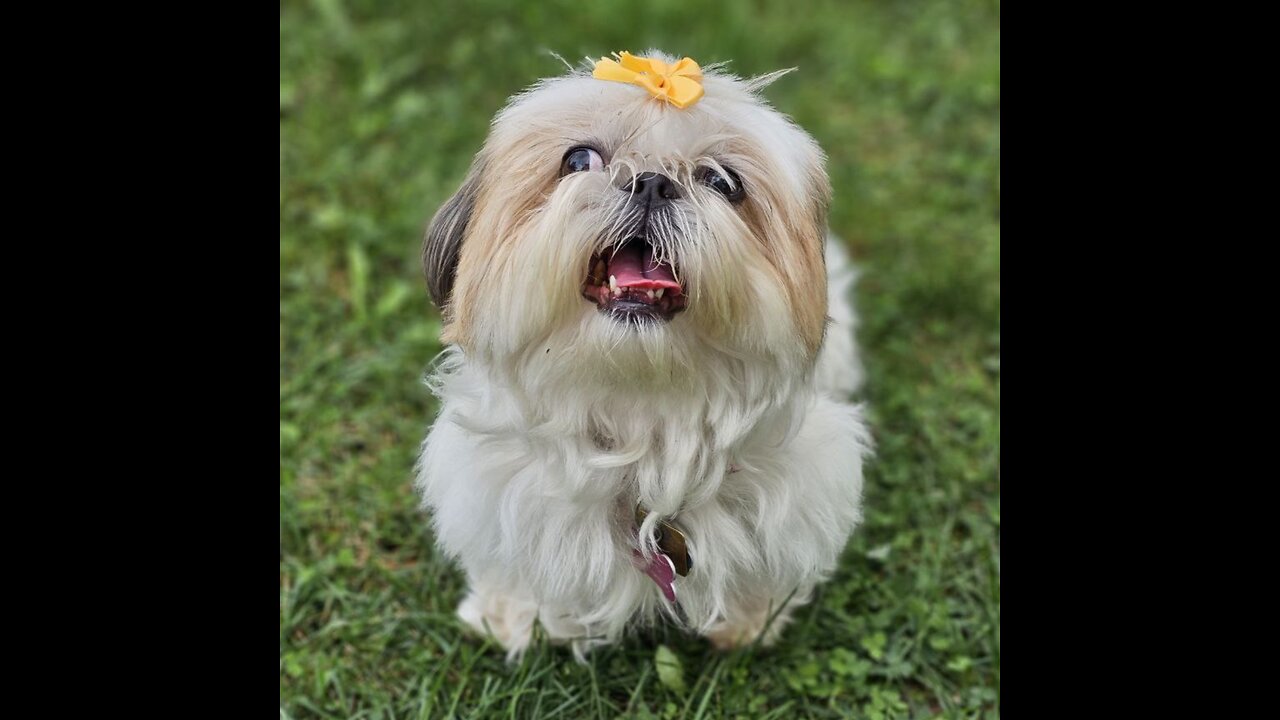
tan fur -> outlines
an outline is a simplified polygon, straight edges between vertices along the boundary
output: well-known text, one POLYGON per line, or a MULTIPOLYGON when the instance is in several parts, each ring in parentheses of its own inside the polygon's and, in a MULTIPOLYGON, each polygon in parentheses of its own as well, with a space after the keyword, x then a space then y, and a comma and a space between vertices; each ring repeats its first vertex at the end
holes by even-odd
MULTIPOLYGON (((619 187, 637 172, 664 172, 681 184, 691 216, 718 200, 692 176, 697 168, 720 162, 738 173, 748 189, 747 199, 730 214, 703 215, 702 222, 713 224, 720 242, 738 246, 721 250, 771 269, 769 281, 783 288, 795 335, 811 362, 820 347, 826 316, 826 279, 822 257, 829 189, 820 150, 802 131, 758 100, 746 84, 710 73, 706 86, 725 90, 684 111, 665 106, 620 85, 576 77, 552 81, 580 83, 587 92, 563 95, 563 101, 550 106, 535 92, 518 97, 499 115, 473 170, 481 173, 473 211, 462 243, 452 295, 447 308, 444 339, 469 351, 482 351, 495 328, 483 325, 512 296, 543 303, 546 312, 533 319, 550 324, 573 322, 573 316, 596 311, 576 294, 592 249, 587 245, 565 249, 565 263, 555 268, 530 257, 537 245, 543 253, 551 239, 534 237, 548 232, 550 204, 558 194, 574 193, 563 211, 597 213, 605 225, 619 187), (605 152, 609 178, 558 178, 559 164, 565 150, 585 143, 605 152), (617 113, 594 112, 605 99, 619 102, 617 113), (525 292, 531 279, 552 292, 525 292), (778 177, 795 177, 797 184, 774 182, 778 177)), ((741 338, 741 329, 759 320, 751 288, 718 286, 695 278, 688 289, 691 300, 687 313, 675 322, 694 322, 705 333, 731 343, 741 338)), ((693 272, 703 247, 677 248, 678 264, 693 272)))

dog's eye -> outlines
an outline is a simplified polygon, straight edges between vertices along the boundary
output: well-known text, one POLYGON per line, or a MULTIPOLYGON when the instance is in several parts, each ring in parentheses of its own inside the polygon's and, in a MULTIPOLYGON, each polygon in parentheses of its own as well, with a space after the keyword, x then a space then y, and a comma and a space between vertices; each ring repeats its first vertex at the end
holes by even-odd
POLYGON ((735 203, 741 201, 745 195, 745 190, 738 175, 725 167, 725 175, 711 168, 704 168, 699 175, 701 181, 726 197, 730 202, 735 203))
POLYGON ((601 155, 593 149, 588 147, 575 147, 566 152, 562 160, 560 176, 563 177, 569 174, 584 171, 594 171, 603 170, 604 164, 601 155))

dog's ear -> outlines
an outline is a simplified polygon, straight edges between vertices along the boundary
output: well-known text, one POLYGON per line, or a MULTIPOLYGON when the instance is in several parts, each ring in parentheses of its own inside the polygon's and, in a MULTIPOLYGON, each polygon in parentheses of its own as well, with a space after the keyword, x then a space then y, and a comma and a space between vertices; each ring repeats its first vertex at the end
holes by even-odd
POLYGON ((461 187, 437 212, 429 224, 424 237, 422 252, 422 262, 429 292, 433 302, 443 314, 446 310, 454 283, 455 275, 462 244, 480 189, 484 166, 483 160, 477 157, 461 187))

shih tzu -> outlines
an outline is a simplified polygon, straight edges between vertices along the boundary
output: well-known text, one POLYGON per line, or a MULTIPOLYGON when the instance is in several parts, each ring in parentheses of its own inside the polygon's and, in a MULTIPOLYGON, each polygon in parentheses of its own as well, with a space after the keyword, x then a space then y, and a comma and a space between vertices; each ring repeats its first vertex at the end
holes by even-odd
POLYGON ((528 646, 536 623, 551 640, 569 641, 578 657, 592 646, 616 640, 628 626, 665 616, 726 649, 773 638, 830 572, 860 517, 861 465, 871 445, 859 408, 846 402, 861 378, 853 339, 852 269, 825 227, 830 191, 822 151, 808 134, 761 99, 759 91, 786 71, 745 80, 653 51, 648 58, 622 54, 541 82, 513 98, 498 115, 460 190, 435 214, 426 233, 423 257, 430 295, 443 314, 445 349, 427 381, 441 402, 440 414, 423 445, 416 478, 441 548, 464 568, 470 589, 457 612, 466 623, 495 637, 513 658, 528 646))

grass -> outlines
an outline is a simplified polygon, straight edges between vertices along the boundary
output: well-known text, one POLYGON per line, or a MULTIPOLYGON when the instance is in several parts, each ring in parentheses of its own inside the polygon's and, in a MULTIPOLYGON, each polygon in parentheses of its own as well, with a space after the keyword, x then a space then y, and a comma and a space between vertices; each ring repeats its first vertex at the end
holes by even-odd
POLYGON ((996 717, 1000 689, 999 416, 999 5, 994 2, 604 2, 346 2, 282 2, 280 21, 280 717, 752 717, 996 717), (648 631, 577 666, 565 650, 540 643, 519 665, 507 666, 496 649, 464 634, 452 614, 463 589, 461 575, 436 553, 410 484, 415 451, 435 412, 419 377, 438 350, 439 321, 426 297, 416 254, 424 221, 458 185, 494 114, 509 94, 560 67, 547 50, 572 58, 653 46, 687 54, 704 63, 729 59, 740 75, 800 66, 766 94, 816 136, 827 151, 836 200, 830 219, 864 271, 858 292, 869 381, 866 391, 879 452, 867 475, 866 521, 852 539, 836 575, 773 649, 721 654, 669 627, 648 631))

